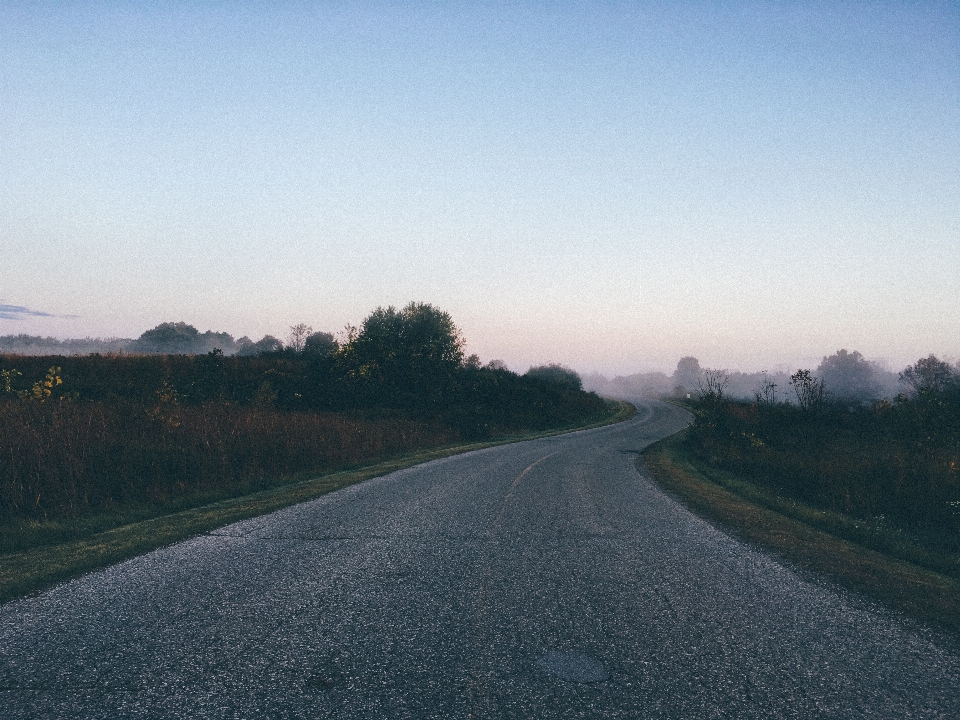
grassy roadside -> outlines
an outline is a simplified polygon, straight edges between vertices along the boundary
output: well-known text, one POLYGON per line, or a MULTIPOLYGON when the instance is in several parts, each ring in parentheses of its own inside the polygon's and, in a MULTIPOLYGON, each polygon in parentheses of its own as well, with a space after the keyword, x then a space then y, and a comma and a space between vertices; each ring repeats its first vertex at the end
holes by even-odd
POLYGON ((240 520, 268 513, 366 480, 429 461, 474 450, 621 422, 633 416, 637 410, 627 403, 608 400, 608 416, 587 424, 484 442, 445 447, 409 454, 368 466, 330 473, 243 496, 202 505, 97 532, 84 532, 82 523, 77 523, 76 537, 70 541, 0 555, 0 603, 49 588, 53 585, 84 573, 107 566, 240 520))
MULTIPOLYGON (((960 638, 960 580, 896 556, 912 553, 910 548, 891 547, 893 552, 881 552, 837 535, 851 529, 813 509, 791 502, 787 508, 784 501, 730 475, 696 466, 684 450, 680 433, 651 446, 640 460, 658 484, 677 497, 698 514, 722 526, 740 538, 773 551, 798 566, 813 570, 844 586, 864 594, 917 619, 933 624, 960 638), (832 523, 836 532, 826 530, 832 523)), ((937 565, 942 559, 917 556, 926 565, 937 565)))

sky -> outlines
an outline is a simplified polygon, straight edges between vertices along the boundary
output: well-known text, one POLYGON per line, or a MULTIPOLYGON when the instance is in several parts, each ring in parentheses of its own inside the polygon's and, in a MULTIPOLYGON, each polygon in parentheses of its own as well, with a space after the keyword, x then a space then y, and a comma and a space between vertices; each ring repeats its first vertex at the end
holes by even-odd
POLYGON ((812 366, 839 349, 857 350, 895 370, 931 353, 954 360, 960 357, 960 4, 953 2, 510 2, 223 2, 0 2, 0 335, 135 337, 166 320, 258 339, 302 322, 329 333, 360 322, 375 307, 425 301, 450 313, 480 360, 502 359, 516 371, 549 361, 609 375, 675 368, 678 357, 694 354, 704 366, 756 370, 812 366))

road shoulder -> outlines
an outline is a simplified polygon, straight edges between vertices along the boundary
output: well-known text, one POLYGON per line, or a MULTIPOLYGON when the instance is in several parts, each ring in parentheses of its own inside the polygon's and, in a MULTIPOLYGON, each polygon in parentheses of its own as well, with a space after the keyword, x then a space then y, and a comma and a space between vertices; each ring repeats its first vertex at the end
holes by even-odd
POLYGON ((960 640, 960 582, 948 577, 855 544, 753 503, 706 478, 681 452, 679 435, 675 435, 653 445, 638 459, 638 463, 657 484, 693 511, 738 538, 773 552, 791 564, 817 573, 842 586, 855 591, 920 621, 932 624, 945 632, 955 641, 960 640))

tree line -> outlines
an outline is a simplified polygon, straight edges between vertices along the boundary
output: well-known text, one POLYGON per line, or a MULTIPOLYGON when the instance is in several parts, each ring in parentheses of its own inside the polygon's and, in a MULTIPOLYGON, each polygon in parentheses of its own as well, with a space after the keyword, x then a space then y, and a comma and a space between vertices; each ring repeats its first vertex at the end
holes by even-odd
POLYGON ((358 326, 348 328, 341 341, 304 327, 294 328, 290 342, 254 354, 226 354, 219 347, 202 354, 47 356, 0 356, 0 520, 88 513, 135 502, 168 503, 199 493, 235 493, 258 482, 373 460, 401 452, 468 440, 481 440, 579 424, 608 414, 606 402, 582 390, 577 373, 558 365, 543 365, 519 376, 496 361, 483 366, 475 356, 465 357, 463 336, 448 314, 426 303, 412 303, 402 308, 377 308, 358 326))
POLYGON ((46 355, 125 354, 176 354, 201 355, 218 349, 226 355, 238 354, 248 356, 275 352, 285 349, 295 352, 319 352, 332 347, 335 339, 331 333, 315 332, 307 325, 302 323, 290 328, 290 336, 287 342, 268 334, 256 342, 246 336, 235 338, 230 333, 210 331, 200 332, 195 326, 182 322, 164 322, 143 333, 137 338, 86 338, 61 340, 56 338, 22 334, 0 336, 0 354, 40 356, 46 355))
MULTIPOLYGON (((860 352, 841 349, 832 355, 823 357, 818 366, 804 371, 817 380, 825 395, 836 401, 854 404, 869 402, 882 398, 892 399, 904 389, 900 375, 866 359, 860 352)), ((662 396, 682 398, 696 393, 705 372, 696 356, 681 357, 672 373, 656 372, 640 373, 608 379, 598 374, 587 375, 583 379, 584 387, 605 394, 615 396, 662 396)), ((743 372, 735 370, 722 370, 725 380, 725 394, 727 398, 751 399, 760 392, 779 402, 798 402, 791 383, 791 373, 782 371, 743 372)))

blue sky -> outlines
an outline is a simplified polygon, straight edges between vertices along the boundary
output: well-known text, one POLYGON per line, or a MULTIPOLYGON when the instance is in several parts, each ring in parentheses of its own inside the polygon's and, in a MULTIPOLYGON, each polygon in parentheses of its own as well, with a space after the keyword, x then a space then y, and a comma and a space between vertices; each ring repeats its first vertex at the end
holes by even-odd
POLYGON ((681 355, 694 354, 706 365, 759 369, 812 363, 844 346, 899 367, 931 352, 954 359, 960 355, 960 10, 956 3, 150 3, 0 3, 0 304, 32 310, 0 316, 0 334, 133 336, 168 319, 257 338, 301 322, 334 332, 378 306, 424 300, 450 312, 481 359, 503 358, 515 370, 548 360, 609 374, 672 368, 681 355))

